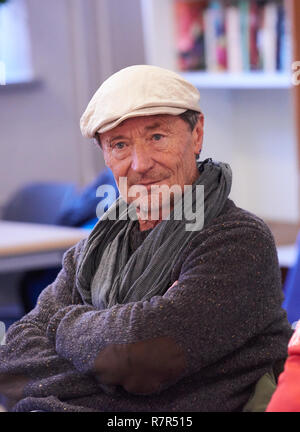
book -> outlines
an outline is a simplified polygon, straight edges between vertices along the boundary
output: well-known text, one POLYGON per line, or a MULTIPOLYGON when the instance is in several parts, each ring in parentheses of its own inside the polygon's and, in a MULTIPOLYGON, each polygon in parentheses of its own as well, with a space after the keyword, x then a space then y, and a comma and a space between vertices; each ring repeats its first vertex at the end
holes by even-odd
POLYGON ((175 12, 176 47, 179 70, 202 70, 206 68, 205 59, 204 25, 204 10, 207 5, 206 1, 177 0, 174 4, 175 12))
POLYGON ((216 0, 211 4, 215 11, 214 18, 214 25, 216 36, 216 46, 217 54, 216 52, 217 62, 217 67, 218 71, 223 71, 227 69, 227 46, 226 42, 225 23, 225 14, 224 1, 216 0))
POLYGON ((287 20, 285 9, 283 4, 278 5, 277 30, 277 71, 290 71, 292 60, 292 42, 291 31, 288 19, 287 20))
POLYGON ((256 0, 251 0, 249 7, 249 44, 250 60, 249 58, 250 64, 250 70, 259 70, 260 68, 259 54, 258 49, 257 40, 258 32, 260 21, 258 5, 256 0))
POLYGON ((205 33, 204 31, 205 54, 205 58, 206 70, 209 72, 215 72, 218 70, 217 49, 217 35, 215 31, 215 11, 213 7, 212 9, 211 4, 204 11, 204 25, 205 33))
POLYGON ((249 1, 247 0, 239 0, 238 5, 240 13, 240 27, 241 39, 242 53, 242 57, 243 71, 249 71, 250 69, 250 54, 249 50, 250 46, 249 35, 249 1))
POLYGON ((261 47, 262 51, 263 67, 264 72, 276 72, 276 55, 277 37, 276 33, 277 19, 277 4, 274 2, 267 2, 264 7, 263 16, 262 41, 261 47))
POLYGON ((204 13, 204 28, 205 30, 204 35, 207 70, 214 72, 224 71, 227 70, 227 48, 225 26, 225 13, 224 2, 217 0, 211 0, 204 13))
POLYGON ((242 51, 240 33, 240 15, 239 10, 236 2, 230 2, 225 9, 225 28, 226 34, 227 56, 227 70, 232 73, 241 73, 243 68, 242 59, 242 51))
POLYGON ((283 62, 284 64, 284 45, 283 47, 284 39, 284 9, 282 4, 278 4, 277 8, 277 12, 276 33, 276 68, 279 72, 280 71, 284 69, 283 62))

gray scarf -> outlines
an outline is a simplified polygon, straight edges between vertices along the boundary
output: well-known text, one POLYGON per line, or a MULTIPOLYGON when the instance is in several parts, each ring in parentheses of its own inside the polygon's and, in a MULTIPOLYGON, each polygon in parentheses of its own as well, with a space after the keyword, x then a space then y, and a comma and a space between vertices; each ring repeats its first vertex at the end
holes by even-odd
MULTIPOLYGON (((200 230, 186 231, 186 224, 191 222, 185 218, 185 214, 182 210, 183 200, 176 202, 168 220, 161 221, 149 234, 137 250, 130 256, 129 249, 130 233, 136 221, 134 215, 135 210, 120 197, 115 202, 98 222, 88 238, 81 254, 77 271, 77 288, 85 303, 91 304, 98 309, 109 308, 116 304, 121 304, 143 300, 147 300, 156 295, 163 295, 169 287, 172 269, 176 261, 188 243, 200 230), (116 213, 120 216, 115 220, 110 220, 111 215, 116 213), (183 215, 183 220, 177 220, 178 213, 183 215)), ((230 192, 232 179, 231 169, 229 165, 224 163, 217 163, 209 159, 202 162, 198 162, 199 176, 191 189, 191 197, 192 210, 196 209, 197 185, 204 185, 204 223, 200 228, 205 227, 211 223, 221 212, 230 192)))

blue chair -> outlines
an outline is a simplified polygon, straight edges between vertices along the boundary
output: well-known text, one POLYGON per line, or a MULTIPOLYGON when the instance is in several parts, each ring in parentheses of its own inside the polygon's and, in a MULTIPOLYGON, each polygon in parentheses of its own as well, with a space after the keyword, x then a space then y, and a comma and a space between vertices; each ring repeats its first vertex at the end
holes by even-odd
POLYGON ((74 185, 69 183, 47 182, 34 182, 26 185, 13 194, 5 205, 2 212, 2 219, 10 221, 28 222, 46 224, 56 224, 59 222, 60 214, 66 202, 69 202, 77 198, 77 193, 74 185))
MULTIPOLYGON (((110 169, 104 169, 91 184, 85 187, 82 191, 78 191, 74 185, 69 183, 49 182, 41 182, 31 183, 22 188, 14 194, 4 207, 2 217, 3 220, 38 223, 75 227, 80 227, 92 229, 98 220, 96 216, 96 208, 98 204, 104 197, 96 197, 96 189, 101 185, 108 184, 114 187, 115 191, 115 195, 111 198, 111 202, 120 195, 112 173, 110 169)), ((25 313, 29 312, 35 305, 39 295, 44 288, 54 281, 61 267, 55 267, 41 270, 37 270, 25 272, 20 283, 20 292, 22 304, 25 313)))

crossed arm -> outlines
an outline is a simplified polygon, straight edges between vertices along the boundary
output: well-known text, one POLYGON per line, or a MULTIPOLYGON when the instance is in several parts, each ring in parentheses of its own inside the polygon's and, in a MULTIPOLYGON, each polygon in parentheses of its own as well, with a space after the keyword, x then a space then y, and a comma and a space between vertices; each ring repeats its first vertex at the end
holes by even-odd
MULTIPOLYGON (((101 350, 103 355, 99 356, 98 351, 113 339, 113 331, 110 337, 106 339, 100 326, 97 330, 100 320, 108 328, 114 324, 115 311, 97 311, 91 306, 83 305, 79 296, 74 289, 75 281, 76 260, 83 244, 81 241, 79 244, 67 251, 64 257, 62 269, 55 281, 43 291, 34 310, 10 327, 6 336, 6 345, 0 347, 0 395, 4 396, 6 405, 10 408, 19 400, 28 396, 38 397, 51 394, 63 399, 88 395, 99 391, 99 384, 111 385, 124 384, 128 391, 137 389, 136 377, 133 372, 130 376, 124 364, 130 364, 134 369, 139 362, 150 379, 151 385, 155 385, 155 375, 160 382, 160 376, 164 373, 159 366, 159 361, 163 352, 172 355, 175 369, 178 362, 172 343, 165 346, 160 351, 154 350, 151 355, 144 356, 144 349, 150 348, 152 344, 142 341, 140 345, 130 344, 123 345, 119 342, 116 346, 101 350), (79 385, 72 386, 82 390, 81 394, 73 394, 72 388, 63 384, 65 379, 79 385), (62 320, 64 328, 57 329, 62 320), (130 355, 131 350, 135 352, 134 356, 130 355)), ((160 337, 157 341, 157 348, 164 344, 164 339, 160 337)), ((173 375, 168 367, 167 376, 173 375)), ((148 387, 144 391, 148 392, 152 390, 148 387)), ((121 330, 115 329, 116 334, 121 330)))
POLYGON ((28 396, 40 396, 52 394, 65 399, 77 396, 72 394, 72 387, 54 385, 66 375, 75 382, 80 381, 83 394, 87 395, 97 391, 99 383, 110 386, 119 385, 130 393, 150 395, 170 386, 185 376, 195 373, 241 346, 262 323, 263 301, 242 302, 245 297, 262 300, 261 286, 269 265, 273 265, 272 259, 263 250, 260 257, 258 241, 266 241, 258 236, 249 236, 237 228, 228 232, 227 238, 220 240, 209 239, 204 254, 197 248, 192 248, 182 266, 178 280, 163 296, 156 296, 149 300, 115 306, 109 309, 97 310, 89 305, 83 305, 75 288, 75 274, 77 257, 83 244, 79 243, 65 254, 62 269, 55 282, 44 290, 35 309, 12 326, 7 333, 6 345, 0 348, 0 392, 5 393, 5 384, 9 376, 16 376, 22 384, 17 393, 13 395, 15 400, 28 396), (241 241, 247 239, 248 246, 257 253, 249 256, 249 250, 239 251, 238 262, 233 257, 236 252, 237 238, 241 241), (248 269, 255 262, 256 274, 250 277, 248 269), (228 314, 227 309, 229 302, 236 313, 228 314), (249 318, 246 326, 240 325, 245 315, 249 318), (233 328, 236 337, 228 338, 233 328), (228 245, 232 253, 228 257, 228 245), (224 251, 223 240, 227 246, 224 251), (217 274, 213 269, 219 269, 217 274))

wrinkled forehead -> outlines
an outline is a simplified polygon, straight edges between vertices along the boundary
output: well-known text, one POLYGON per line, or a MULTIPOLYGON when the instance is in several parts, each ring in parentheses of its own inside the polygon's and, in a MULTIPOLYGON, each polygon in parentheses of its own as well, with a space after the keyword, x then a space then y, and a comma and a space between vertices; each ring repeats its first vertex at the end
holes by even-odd
POLYGON ((169 132, 176 131, 185 130, 188 128, 186 123, 178 116, 165 114, 161 115, 140 116, 131 118, 125 120, 114 128, 106 132, 99 134, 101 141, 108 139, 112 137, 124 134, 129 134, 133 131, 139 131, 139 133, 145 134, 150 132, 161 131, 169 132))

